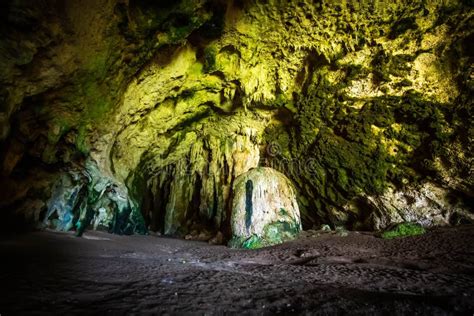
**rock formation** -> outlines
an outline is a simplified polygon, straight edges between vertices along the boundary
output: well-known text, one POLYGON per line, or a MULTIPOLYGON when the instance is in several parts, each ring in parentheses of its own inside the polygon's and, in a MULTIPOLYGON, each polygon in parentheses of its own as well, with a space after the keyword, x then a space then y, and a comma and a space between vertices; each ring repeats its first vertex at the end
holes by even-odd
POLYGON ((277 244, 295 238, 301 230, 300 212, 297 204, 295 191, 291 182, 283 174, 270 168, 255 168, 237 177, 233 186, 232 211, 231 223, 232 239, 230 244, 236 247, 255 248, 277 244))
POLYGON ((181 237, 193 231, 221 232, 229 239, 233 184, 239 176, 258 166, 277 169, 293 183, 304 229, 327 224, 355 229, 382 229, 397 222, 416 221, 426 226, 459 224, 473 220, 474 183, 473 170, 474 11, 471 1, 449 0, 373 2, 355 1, 317 1, 189 0, 177 1, 97 0, 80 1, 47 0, 43 1, 7 1, 1 3, 0 54, 0 141, 2 166, 0 208, 5 226, 45 225, 61 230, 105 227, 116 233, 155 231, 181 237))

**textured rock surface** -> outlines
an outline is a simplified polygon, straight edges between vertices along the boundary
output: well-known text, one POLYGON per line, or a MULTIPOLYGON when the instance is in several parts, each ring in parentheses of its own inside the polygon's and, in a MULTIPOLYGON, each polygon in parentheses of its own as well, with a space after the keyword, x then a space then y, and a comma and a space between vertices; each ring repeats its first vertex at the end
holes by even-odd
POLYGON ((425 183, 421 186, 414 188, 409 187, 399 191, 387 190, 383 195, 375 197, 368 197, 367 205, 373 208, 371 214, 369 226, 379 229, 385 228, 395 223, 412 222, 418 223, 426 227, 437 226, 445 226, 451 224, 459 224, 455 222, 465 219, 473 221, 474 215, 465 209, 459 200, 453 200, 454 196, 449 196, 447 190, 431 183, 425 183))
MULTIPOLYGON (((83 2, 50 0, 42 1, 7 1, 1 3, 0 54, 0 141, 2 165, 0 209, 9 220, 53 223, 46 216, 54 207, 62 209, 62 228, 69 228, 66 194, 53 189, 65 172, 86 173, 88 160, 97 165, 98 178, 112 179, 122 193, 115 203, 127 211, 126 201, 151 230, 172 235, 184 235, 193 231, 230 234, 231 188, 236 177, 254 167, 266 165, 282 172, 294 183, 303 225, 308 228, 325 224, 350 228, 380 229, 407 218, 429 225, 445 225, 472 221, 474 182, 473 172, 474 10, 471 2, 458 0, 414 2, 401 0, 384 3, 285 1, 155 1, 89 0, 83 2), (408 206, 399 201, 404 195, 425 201, 408 206)), ((98 216, 90 226, 110 221, 111 213, 98 200, 90 203, 98 216)), ((99 194, 85 178, 84 185, 92 195, 99 194)))
POLYGON ((235 247, 254 248, 277 244, 293 239, 297 236, 301 229, 300 213, 296 199, 295 191, 292 184, 283 174, 270 168, 255 168, 237 177, 233 186, 232 213, 231 223, 232 235, 231 245, 235 247))
POLYGON ((41 226, 62 231, 67 231, 75 227, 78 235, 81 235, 90 224, 95 229, 101 228, 110 232, 120 234, 145 233, 146 229, 140 211, 128 197, 128 189, 112 178, 106 177, 101 173, 93 162, 88 161, 84 170, 64 173, 54 185, 51 198, 47 202, 47 211, 41 226))

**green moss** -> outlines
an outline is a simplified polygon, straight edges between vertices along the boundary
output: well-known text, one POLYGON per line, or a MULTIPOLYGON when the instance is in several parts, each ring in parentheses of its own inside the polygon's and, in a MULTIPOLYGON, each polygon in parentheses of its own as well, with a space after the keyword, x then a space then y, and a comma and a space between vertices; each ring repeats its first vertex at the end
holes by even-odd
POLYGON ((93 122, 99 121, 105 117, 105 114, 107 114, 111 107, 112 102, 109 95, 105 91, 106 89, 96 82, 87 82, 83 87, 84 92, 87 105, 87 114, 86 118, 93 122))
POLYGON ((288 212, 283 208, 280 209, 280 214, 283 216, 289 216, 288 212))
MULTIPOLYGON (((311 160, 311 164, 302 163, 306 166, 294 175, 298 183, 305 183, 301 188, 308 196, 315 196, 312 205, 318 214, 329 214, 329 208, 333 206, 341 208, 353 198, 362 193, 373 195, 382 194, 390 184, 403 185, 403 180, 415 183, 429 176, 437 176, 433 161, 436 157, 446 155, 445 148, 441 145, 453 139, 452 118, 455 107, 427 100, 423 95, 408 90, 403 96, 390 96, 359 98, 348 97, 344 92, 351 82, 359 78, 359 72, 365 68, 347 65, 344 77, 333 83, 330 79, 332 70, 328 67, 323 67, 314 73, 306 93, 298 97, 295 103, 297 110, 295 117, 298 126, 293 135, 297 140, 292 151, 293 158, 304 157, 311 160)), ((406 55, 390 56, 384 53, 377 55, 381 64, 380 71, 397 75, 405 74, 413 57, 406 55)), ((403 86, 412 85, 407 79, 403 79, 403 86)))
POLYGON ((76 147, 80 152, 84 154, 88 154, 90 149, 89 148, 87 128, 87 127, 83 125, 79 127, 76 138, 76 147))
MULTIPOLYGON (((300 225, 297 221, 292 222, 281 221, 277 222, 271 223, 264 227, 263 235, 261 236, 253 235, 249 237, 238 237, 234 236, 229 243, 229 246, 233 248, 256 249, 270 246, 280 244, 286 241, 292 240, 297 237, 300 231, 300 225)), ((288 214, 285 209, 280 209, 280 212, 283 216, 288 214)))
POLYGON ((171 43, 175 44, 180 42, 189 36, 193 30, 194 30, 200 25, 200 21, 192 21, 194 22, 190 22, 188 25, 180 26, 174 26, 170 27, 169 31, 168 31, 170 43, 171 43))
POLYGON ((390 230, 386 231, 382 233, 382 238, 387 239, 391 239, 395 238, 411 236, 420 235, 424 234, 426 231, 421 225, 414 223, 403 223, 399 224, 394 228, 390 230))
POLYGON ((400 87, 406 87, 411 86, 413 85, 412 81, 411 81, 407 79, 404 79, 398 83, 397 86, 400 87))
POLYGON ((405 17, 407 18, 403 18, 396 22, 392 28, 390 33, 389 36, 390 39, 394 39, 399 36, 403 34, 409 30, 413 30, 417 28, 416 20, 415 17, 405 17))
POLYGON ((275 100, 274 105, 277 107, 281 107, 285 108, 291 112, 293 113, 297 113, 297 110, 294 104, 293 100, 290 99, 285 95, 281 93, 279 94, 278 94, 275 100))
POLYGON ((208 73, 212 72, 216 70, 216 61, 217 49, 213 46, 212 45, 207 47, 204 50, 203 59, 204 57, 204 65, 203 69, 204 73, 208 73))
MULTIPOLYGON (((404 54, 392 55, 385 51, 386 50, 381 49, 375 56, 370 65, 370 68, 373 72, 376 83, 390 82, 391 80, 390 76, 400 77, 404 77, 408 75, 412 67, 410 63, 412 63, 416 56, 404 54)), ((405 86, 408 84, 409 80, 405 78, 402 82, 405 86)))
POLYGON ((247 238, 243 237, 238 237, 234 236, 228 243, 229 247, 234 248, 253 249, 257 249, 263 247, 262 241, 261 238, 255 235, 251 236, 247 238))
MULTIPOLYGON (((203 64, 198 62, 196 62, 189 68, 188 73, 191 76, 198 77, 203 75, 203 64)), ((187 90, 196 92, 195 90, 191 89, 187 90)))
POLYGON ((100 80, 105 78, 108 72, 109 68, 109 62, 108 64, 109 57, 109 53, 107 51, 94 55, 88 62, 84 67, 85 74, 86 72, 85 78, 85 82, 89 82, 95 79, 100 80))
POLYGON ((300 225, 296 222, 290 222, 283 221, 269 224, 264 227, 264 234, 263 238, 266 245, 272 245, 279 244, 286 241, 294 239, 300 232, 300 225))
POLYGON ((262 240, 257 236, 253 235, 242 243, 242 248, 247 249, 257 249, 262 247, 262 240))

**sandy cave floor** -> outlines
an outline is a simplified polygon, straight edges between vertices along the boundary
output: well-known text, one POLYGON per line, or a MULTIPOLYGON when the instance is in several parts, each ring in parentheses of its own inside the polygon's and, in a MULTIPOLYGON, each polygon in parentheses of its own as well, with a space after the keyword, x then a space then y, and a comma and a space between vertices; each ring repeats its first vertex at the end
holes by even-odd
POLYGON ((211 246, 206 243, 151 236, 120 236, 88 231, 82 239, 70 233, 39 232, 1 238, 0 315, 32 313, 38 314, 65 313, 137 314, 148 313, 185 314, 221 314, 225 313, 252 314, 324 314, 331 313, 430 314, 474 314, 474 226, 463 227, 434 229, 422 236, 393 240, 383 240, 369 233, 351 232, 346 238, 333 233, 304 232, 300 240, 260 250, 236 250, 221 246, 211 246))

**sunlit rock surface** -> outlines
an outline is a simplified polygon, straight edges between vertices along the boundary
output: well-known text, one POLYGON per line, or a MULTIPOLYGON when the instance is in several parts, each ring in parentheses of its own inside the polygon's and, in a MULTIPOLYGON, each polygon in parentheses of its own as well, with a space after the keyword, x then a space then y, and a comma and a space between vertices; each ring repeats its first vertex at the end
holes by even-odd
POLYGON ((297 204, 295 191, 293 186, 289 179, 279 172, 270 168, 255 168, 241 175, 235 180, 233 188, 232 213, 231 223, 232 235, 230 246, 248 248, 257 248, 281 243, 295 238, 301 230, 300 212, 297 204))
POLYGON ((195 230, 230 236, 231 190, 235 178, 256 166, 275 168, 293 182, 304 228, 318 227, 323 224, 351 229, 377 229, 409 219, 428 225, 447 225, 472 222, 474 191, 473 163, 474 17, 472 2, 459 0, 376 3, 324 1, 149 1, 89 0, 84 2, 47 0, 1 2, 0 41, 0 121, 1 173, 0 207, 8 222, 38 226, 38 222, 57 229, 77 229, 78 224, 100 229, 111 224, 116 213, 127 215, 118 231, 130 231, 131 224, 136 232, 153 231, 182 237, 195 230), (97 178, 111 179, 121 193, 104 190, 87 177, 88 161, 95 163, 97 178), (88 216, 75 193, 80 187, 87 192, 88 216), (65 174, 82 174, 83 180, 62 180, 65 174), (423 202, 403 202, 405 194, 423 202))

